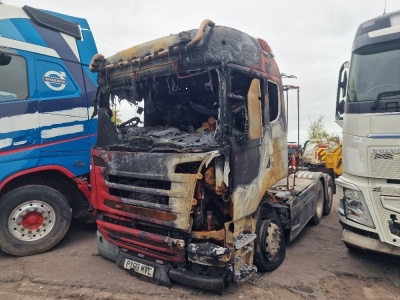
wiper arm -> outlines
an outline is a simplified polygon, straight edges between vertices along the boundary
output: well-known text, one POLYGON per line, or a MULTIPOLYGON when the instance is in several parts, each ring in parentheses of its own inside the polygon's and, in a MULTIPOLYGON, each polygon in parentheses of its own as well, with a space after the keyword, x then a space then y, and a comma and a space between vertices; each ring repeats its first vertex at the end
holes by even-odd
POLYGON ((373 103, 371 107, 372 110, 376 110, 378 107, 378 103, 382 96, 393 96, 398 95, 400 94, 400 90, 396 90, 392 91, 387 91, 379 93, 378 93, 376 98, 373 103))

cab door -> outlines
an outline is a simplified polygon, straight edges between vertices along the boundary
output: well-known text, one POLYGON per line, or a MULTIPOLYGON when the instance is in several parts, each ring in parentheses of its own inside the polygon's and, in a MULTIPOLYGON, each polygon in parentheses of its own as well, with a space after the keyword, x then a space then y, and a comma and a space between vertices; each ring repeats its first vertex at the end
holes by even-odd
POLYGON ((228 71, 227 90, 227 110, 229 113, 228 121, 231 129, 230 136, 230 142, 232 149, 230 161, 230 167, 232 183, 232 198, 234 209, 234 214, 233 219, 236 220, 253 212, 257 208, 269 182, 274 182, 274 176, 272 170, 273 162, 272 129, 268 120, 268 97, 266 79, 255 75, 254 72, 233 68, 228 71))
POLYGON ((64 60, 59 58, 49 57, 37 54, 35 56, 37 84, 38 88, 38 101, 40 120, 41 156, 40 164, 44 165, 57 163, 63 167, 68 169, 77 175, 88 173, 89 163, 89 151, 90 147, 89 142, 88 101, 86 94, 82 70, 80 63, 64 60))
POLYGON ((14 173, 18 170, 28 169, 36 166, 40 152, 40 141, 38 133, 39 128, 38 109, 37 101, 32 100, 31 96, 34 91, 34 63, 32 54, 24 51, 9 50, 1 49, 0 52, 0 175, 0 180, 14 173))

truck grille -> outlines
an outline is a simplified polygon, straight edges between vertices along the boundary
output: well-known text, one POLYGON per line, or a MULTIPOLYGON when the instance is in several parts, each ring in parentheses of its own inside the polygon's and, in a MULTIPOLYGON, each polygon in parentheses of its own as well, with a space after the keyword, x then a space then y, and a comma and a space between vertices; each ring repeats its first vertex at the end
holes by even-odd
POLYGON ((137 220, 178 229, 188 232, 191 230, 191 210, 194 191, 199 174, 193 172, 183 173, 178 166, 196 162, 198 170, 208 157, 209 153, 184 154, 180 153, 134 153, 130 152, 97 150, 93 149, 92 154, 96 157, 97 164, 94 171, 96 178, 98 208, 103 211, 137 220), (104 163, 99 162, 100 158, 104 163))
POLYGON ((373 149, 369 150, 370 171, 371 177, 379 178, 392 179, 400 179, 400 153, 389 152, 391 149, 384 148, 386 149, 373 149))

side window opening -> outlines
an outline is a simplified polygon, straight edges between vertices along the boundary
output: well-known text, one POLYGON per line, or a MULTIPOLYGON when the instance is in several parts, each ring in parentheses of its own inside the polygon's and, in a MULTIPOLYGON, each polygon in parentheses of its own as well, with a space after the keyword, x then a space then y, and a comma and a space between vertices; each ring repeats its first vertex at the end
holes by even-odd
POLYGON ((7 101, 20 100, 27 99, 29 95, 28 92, 28 87, 27 66, 26 61, 23 57, 14 55, 7 56, 5 55, 1 55, 0 66, 0 101, 7 101))
POLYGON ((278 117, 279 113, 279 94, 278 85, 272 82, 268 81, 268 92, 269 110, 269 114, 270 122, 271 122, 275 121, 278 117))
POLYGON ((249 139, 253 139, 262 137, 265 121, 263 116, 264 106, 260 80, 240 71, 232 70, 230 78, 230 90, 228 93, 229 104, 231 111, 231 123, 234 135, 236 133, 247 134, 249 139))

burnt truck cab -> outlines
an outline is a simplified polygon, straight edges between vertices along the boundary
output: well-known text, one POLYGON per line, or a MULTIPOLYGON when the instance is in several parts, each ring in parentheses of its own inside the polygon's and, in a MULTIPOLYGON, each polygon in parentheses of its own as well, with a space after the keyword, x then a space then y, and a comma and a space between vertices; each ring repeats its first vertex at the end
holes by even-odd
POLYGON ((99 93, 97 102, 99 127, 97 143, 92 150, 92 203, 98 212, 98 246, 100 254, 143 278, 149 278, 169 286, 171 280, 202 289, 222 290, 229 281, 241 282, 247 280, 257 271, 272 271, 281 264, 285 256, 285 242, 299 234, 291 229, 299 230, 315 215, 322 216, 313 197, 319 191, 324 202, 324 186, 324 176, 320 174, 305 183, 301 189, 284 190, 274 185, 288 174, 285 112, 281 76, 273 55, 267 43, 232 28, 217 26, 210 20, 204 20, 199 29, 179 33, 133 47, 105 59, 101 54, 92 58, 91 70, 98 73, 99 93), (126 99, 138 113, 118 127, 111 120, 110 102, 126 99), (291 205, 298 205, 297 215, 292 215, 291 205), (306 199, 296 199, 299 193, 307 195, 306 199), (306 210, 309 215, 299 214, 306 210))

